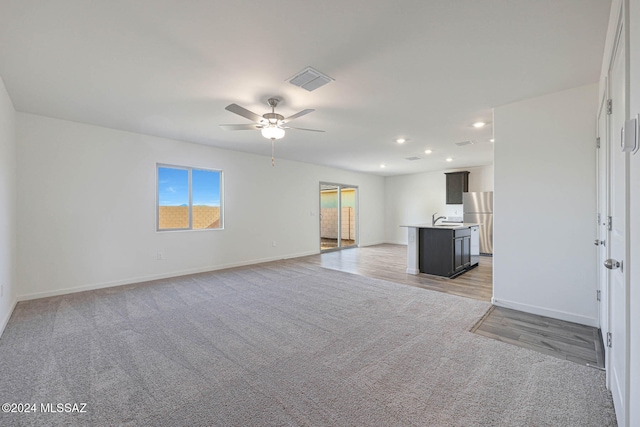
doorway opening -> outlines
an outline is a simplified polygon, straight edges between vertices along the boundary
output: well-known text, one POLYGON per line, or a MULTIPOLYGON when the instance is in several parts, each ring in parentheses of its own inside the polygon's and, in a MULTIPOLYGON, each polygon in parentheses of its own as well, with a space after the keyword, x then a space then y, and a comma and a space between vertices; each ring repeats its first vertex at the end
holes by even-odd
POLYGON ((358 234, 358 190, 357 186, 329 183, 320 183, 320 248, 321 252, 326 251, 357 247, 358 243, 357 232, 358 234))

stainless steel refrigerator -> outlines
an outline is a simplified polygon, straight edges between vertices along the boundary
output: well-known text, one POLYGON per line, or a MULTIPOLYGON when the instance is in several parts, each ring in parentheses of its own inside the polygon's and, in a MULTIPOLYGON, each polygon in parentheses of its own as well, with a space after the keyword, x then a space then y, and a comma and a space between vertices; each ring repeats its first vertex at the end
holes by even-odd
POLYGON ((480 224, 479 231, 480 254, 487 255, 492 255, 493 251, 493 192, 467 192, 463 194, 463 219, 465 223, 476 223, 480 224))

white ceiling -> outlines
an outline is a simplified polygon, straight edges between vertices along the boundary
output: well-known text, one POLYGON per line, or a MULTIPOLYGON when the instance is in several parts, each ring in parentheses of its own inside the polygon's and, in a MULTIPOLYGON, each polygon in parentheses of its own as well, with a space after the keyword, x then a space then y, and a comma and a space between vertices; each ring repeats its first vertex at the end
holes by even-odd
POLYGON ((224 109, 233 102, 261 115, 269 110, 265 100, 273 95, 283 99, 276 111, 287 116, 309 107, 317 110, 291 125, 326 130, 326 134, 291 130, 276 145, 276 157, 377 174, 392 175, 491 164, 493 156, 492 125, 478 131, 470 126, 477 120, 491 121, 492 107, 598 81, 611 0, 324 0, 320 1, 282 0, 189 1, 171 0, 0 0, 0 73, 17 110, 69 120, 270 156, 270 143, 256 131, 222 131, 218 124, 251 122, 224 109), (336 79, 328 85, 309 93, 284 81, 309 65, 336 79), (401 146, 392 141, 399 135, 410 139, 401 146), (474 140, 474 146, 458 147, 455 142, 474 140), (423 158, 415 161, 404 160, 412 155, 423 158))

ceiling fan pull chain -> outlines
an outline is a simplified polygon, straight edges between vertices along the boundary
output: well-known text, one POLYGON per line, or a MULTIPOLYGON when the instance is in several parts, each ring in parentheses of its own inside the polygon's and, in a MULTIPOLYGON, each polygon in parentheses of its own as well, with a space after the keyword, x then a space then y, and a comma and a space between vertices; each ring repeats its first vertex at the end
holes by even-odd
POLYGON ((273 139, 271 139, 272 145, 272 167, 276 166, 275 165, 274 154, 274 144, 275 140, 273 139))

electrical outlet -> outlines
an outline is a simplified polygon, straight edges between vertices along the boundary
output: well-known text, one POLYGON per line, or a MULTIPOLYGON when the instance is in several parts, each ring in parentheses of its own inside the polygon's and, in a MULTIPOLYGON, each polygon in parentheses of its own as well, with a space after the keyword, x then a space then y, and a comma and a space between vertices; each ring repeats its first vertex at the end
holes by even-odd
POLYGON ((158 252, 157 255, 157 260, 162 260, 164 259, 163 254, 162 252, 158 252))
POLYGON ((276 241, 274 241, 276 240, 272 241, 272 246, 275 247, 276 247, 276 241))

